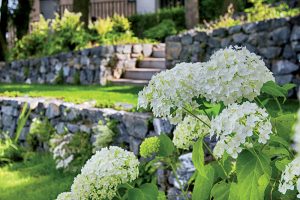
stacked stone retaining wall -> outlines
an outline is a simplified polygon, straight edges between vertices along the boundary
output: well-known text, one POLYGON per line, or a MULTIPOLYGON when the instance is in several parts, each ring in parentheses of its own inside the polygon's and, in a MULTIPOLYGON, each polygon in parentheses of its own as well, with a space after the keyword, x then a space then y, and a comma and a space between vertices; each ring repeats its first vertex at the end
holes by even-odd
POLYGON ((175 36, 171 36, 166 39, 166 53, 167 67, 172 68, 176 63, 183 62, 199 62, 207 61, 212 54, 219 49, 227 47, 231 45, 245 46, 249 50, 261 56, 274 74, 277 82, 281 84, 292 82, 300 85, 300 63, 300 16, 290 18, 282 18, 241 25, 225 28, 216 29, 211 32, 203 32, 195 30, 191 30, 185 33, 175 36))
POLYGON ((79 51, 63 53, 51 56, 40 58, 36 58, 25 60, 14 61, 0 66, 0 82, 9 83, 15 82, 21 83, 56 84, 60 83, 74 84, 82 84, 86 85, 91 84, 98 84, 105 85, 109 78, 120 78, 125 69, 131 68, 135 68, 138 60, 144 57, 150 57, 153 51, 154 45, 150 44, 133 44, 135 45, 127 44, 129 45, 105 46, 101 46, 79 51))

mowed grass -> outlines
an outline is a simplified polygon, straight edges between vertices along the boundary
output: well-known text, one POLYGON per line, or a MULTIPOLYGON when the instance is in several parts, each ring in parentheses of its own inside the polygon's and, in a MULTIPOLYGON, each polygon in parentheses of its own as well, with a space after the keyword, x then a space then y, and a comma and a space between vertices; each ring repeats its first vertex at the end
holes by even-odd
POLYGON ((0 96, 9 96, 14 97, 18 96, 41 97, 48 97, 60 99, 69 102, 77 103, 81 103, 89 101, 96 101, 96 107, 115 107, 116 103, 124 103, 131 104, 136 107, 138 93, 143 87, 127 86, 101 86, 97 85, 87 86, 61 85, 39 85, 35 84, 31 85, 25 84, 0 84, 0 96))
POLYGON ((17 162, 0 168, 0 200, 51 200, 56 199, 58 194, 65 191, 69 191, 74 178, 76 174, 64 173, 55 169, 55 164, 50 154, 43 153, 36 153, 29 159, 25 161, 21 162, 17 162))

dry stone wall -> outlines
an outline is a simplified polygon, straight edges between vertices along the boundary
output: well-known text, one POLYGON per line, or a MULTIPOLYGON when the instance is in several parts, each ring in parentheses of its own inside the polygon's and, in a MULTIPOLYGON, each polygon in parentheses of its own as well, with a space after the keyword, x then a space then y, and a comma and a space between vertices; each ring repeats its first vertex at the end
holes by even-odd
POLYGON ((246 46, 248 50, 257 54, 263 58, 267 65, 274 74, 278 83, 283 84, 293 82, 300 85, 300 73, 299 69, 300 53, 300 16, 290 18, 281 18, 235 26, 228 28, 224 28, 216 29, 211 32, 201 32, 194 29, 180 35, 171 36, 166 39, 166 53, 167 67, 172 68, 176 63, 183 62, 199 62, 207 61, 212 54, 219 49, 227 47, 231 45, 246 46))
POLYGON ((21 142, 25 142, 33 118, 48 119, 53 127, 55 127, 57 134, 63 134, 66 130, 70 133, 74 133, 78 132, 87 133, 93 135, 92 131, 93 127, 97 125, 100 120, 105 124, 107 120, 115 120, 117 124, 118 135, 114 142, 116 145, 125 144, 137 155, 139 151, 139 146, 142 140, 150 136, 158 135, 162 133, 171 134, 174 128, 169 122, 158 118, 154 118, 150 113, 135 113, 115 110, 108 108, 103 109, 95 108, 90 103, 78 104, 68 103, 58 100, 53 99, 18 97, 14 98, 8 97, 0 97, 0 130, 7 132, 12 136, 15 134, 18 118, 25 103, 28 103, 31 109, 31 112, 26 124, 22 131, 20 139, 21 142))
POLYGON ((119 78, 125 70, 127 68, 135 68, 139 58, 151 56, 153 47, 153 44, 136 44, 132 45, 128 44, 129 45, 103 46, 72 52, 63 53, 47 57, 24 60, 14 61, 0 66, 0 82, 9 83, 15 82, 20 83, 25 83, 54 84, 58 83, 77 84, 82 84, 86 85, 91 84, 97 84, 106 85, 108 78, 119 78))

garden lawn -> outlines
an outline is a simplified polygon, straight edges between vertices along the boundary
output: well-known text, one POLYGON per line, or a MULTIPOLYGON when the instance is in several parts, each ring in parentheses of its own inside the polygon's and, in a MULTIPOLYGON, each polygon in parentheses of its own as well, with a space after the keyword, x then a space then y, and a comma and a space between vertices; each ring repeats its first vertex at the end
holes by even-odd
POLYGON ((64 173, 55 169, 55 164, 50 154, 35 153, 31 158, 26 161, 13 163, 13 164, 0 167, 0 200, 49 200, 56 199, 58 194, 65 191, 69 191, 75 175, 68 173, 64 173))
POLYGON ((0 96, 10 96, 14 97, 19 96, 42 97, 48 97, 57 98, 69 102, 77 103, 81 103, 93 100, 97 101, 96 102, 96 107, 115 107, 115 103, 127 103, 136 106, 138 93, 143 87, 127 86, 101 86, 97 85, 87 86, 61 85, 39 85, 31 84, 33 85, 21 84, 0 84, 0 96))

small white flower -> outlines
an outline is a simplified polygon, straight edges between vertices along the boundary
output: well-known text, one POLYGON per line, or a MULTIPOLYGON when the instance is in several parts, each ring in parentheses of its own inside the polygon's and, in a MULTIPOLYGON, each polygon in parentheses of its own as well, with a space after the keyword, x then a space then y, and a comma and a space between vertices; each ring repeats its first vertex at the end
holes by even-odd
MULTIPOLYGON (((300 156, 297 156, 292 162, 288 164, 282 174, 280 182, 278 189, 282 194, 284 194, 288 191, 286 190, 294 190, 296 184, 296 187, 298 191, 299 194, 300 192, 300 156)), ((298 193, 297 197, 300 198, 300 196, 298 193)))
POLYGON ((214 118, 211 122, 210 136, 213 137, 214 135, 217 137, 218 141, 214 150, 214 153, 217 158, 219 158, 223 155, 225 151, 234 158, 236 158, 243 148, 252 148, 253 144, 251 143, 255 137, 251 137, 254 135, 258 135, 258 142, 264 144, 268 141, 272 132, 272 126, 269 119, 265 109, 260 108, 254 103, 246 102, 240 105, 238 104, 231 104, 221 112, 218 116, 214 118))
POLYGON ((178 124, 174 132, 173 142, 176 147, 182 149, 189 149, 199 137, 204 136, 209 133, 209 129, 208 125, 210 124, 210 121, 207 116, 203 115, 198 115, 197 117, 204 121, 207 125, 206 125, 198 119, 192 116, 189 115, 185 117, 183 121, 178 124))

